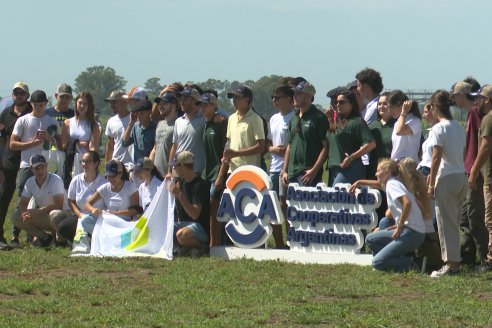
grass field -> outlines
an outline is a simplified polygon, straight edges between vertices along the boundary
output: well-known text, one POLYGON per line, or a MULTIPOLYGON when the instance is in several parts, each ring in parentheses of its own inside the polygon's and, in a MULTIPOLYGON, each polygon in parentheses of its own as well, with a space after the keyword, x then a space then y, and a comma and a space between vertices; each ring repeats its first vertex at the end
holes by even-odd
MULTIPOLYGON (((250 260, 227 261, 215 258, 178 258, 168 261, 145 258, 70 258, 68 249, 54 248, 47 250, 26 246, 18 250, 0 252, 0 327, 302 327, 306 326, 327 327, 337 326, 348 327, 492 327, 492 273, 476 274, 466 269, 458 276, 433 280, 428 276, 416 273, 398 274, 387 274, 374 271, 369 267, 350 265, 311 265, 289 264, 276 261, 258 262, 250 260)), ((7 223, 6 232, 11 229, 7 223)))
POLYGON ((480 275, 465 273, 459 276, 432 280, 427 276, 415 273, 401 274, 385 274, 374 271, 370 268, 351 265, 304 265, 288 264, 276 261, 258 262, 250 260, 229 261, 213 258, 180 258, 170 261, 143 258, 119 259, 70 258, 67 249, 44 250, 27 247, 20 250, 0 253, 0 321, 3 327, 250 327, 266 326, 287 327, 312 326, 379 327, 411 326, 430 327, 442 326, 453 327, 473 326, 477 327, 492 326, 492 274, 480 275))

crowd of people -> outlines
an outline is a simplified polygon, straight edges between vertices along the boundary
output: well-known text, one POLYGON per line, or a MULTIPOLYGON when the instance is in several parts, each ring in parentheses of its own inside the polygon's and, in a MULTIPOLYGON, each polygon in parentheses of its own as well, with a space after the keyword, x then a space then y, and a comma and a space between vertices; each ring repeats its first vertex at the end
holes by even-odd
MULTIPOLYGON (((4 154, 0 163, 0 249, 19 248, 19 234, 23 229, 33 245, 45 247, 54 243, 61 246, 70 245, 75 253, 89 253, 91 233, 104 210, 128 221, 136 219, 150 203, 160 184, 165 180, 176 199, 174 254, 200 256, 208 253, 209 247, 227 243, 222 224, 218 223, 215 216, 227 177, 239 166, 253 165, 263 168, 269 175, 285 212, 286 206, 286 188, 290 182, 311 187, 322 181, 331 186, 340 183, 351 184, 351 192, 364 185, 380 188, 385 198, 378 212, 379 224, 365 239, 373 255, 373 267, 380 270, 405 271, 412 267, 412 254, 425 242, 427 234, 437 231, 443 266, 431 273, 432 277, 457 274, 461 264, 476 266, 481 271, 492 270, 492 114, 488 115, 492 105, 492 86, 481 86, 473 77, 456 82, 449 91, 437 90, 425 105, 422 116, 418 103, 399 90, 385 92, 380 72, 367 68, 357 73, 353 83, 327 91, 330 104, 324 112, 313 105, 316 88, 303 77, 280 79, 272 95, 272 103, 277 112, 268 121, 253 109, 253 92, 247 85, 240 85, 226 93, 236 110, 230 116, 219 108, 217 90, 204 90, 195 84, 172 83, 164 87, 159 96, 151 100, 143 88, 134 86, 128 93, 116 89, 106 99, 114 113, 104 127, 97 121, 93 97, 89 92, 81 92, 73 99, 72 87, 60 83, 55 92, 56 104, 49 109, 46 93, 38 89, 30 95, 28 86, 22 82, 15 83, 12 93, 13 104, 0 113, 1 143, 4 154), (12 238, 8 243, 3 229, 8 207, 15 191, 19 194, 18 203, 12 216, 12 238), (63 153, 63 171, 57 175, 48 171, 49 151, 63 153), (456 106, 467 113, 466 128, 452 118, 451 106, 456 106), (104 134, 107 138, 103 159, 98 153, 104 134), (105 161, 104 175, 99 174, 99 166, 105 161), (327 182, 322 180, 325 169, 328 174, 327 182)), ((273 231, 276 247, 286 248, 282 226, 274 225, 273 231)))

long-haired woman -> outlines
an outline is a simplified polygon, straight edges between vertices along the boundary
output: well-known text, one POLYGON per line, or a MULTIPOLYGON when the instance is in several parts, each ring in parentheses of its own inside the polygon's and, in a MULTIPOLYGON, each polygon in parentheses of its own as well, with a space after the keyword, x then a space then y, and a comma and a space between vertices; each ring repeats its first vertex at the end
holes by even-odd
POLYGON ((453 120, 450 109, 452 104, 450 93, 443 90, 438 90, 431 96, 431 112, 439 122, 432 127, 432 141, 433 149, 430 173, 428 177, 428 192, 435 197, 436 205, 436 216, 441 249, 442 260, 445 264, 440 270, 432 272, 431 276, 435 278, 458 273, 461 260, 460 249, 460 223, 462 207, 467 191, 467 179, 464 166, 465 138, 465 131, 458 121, 453 120))

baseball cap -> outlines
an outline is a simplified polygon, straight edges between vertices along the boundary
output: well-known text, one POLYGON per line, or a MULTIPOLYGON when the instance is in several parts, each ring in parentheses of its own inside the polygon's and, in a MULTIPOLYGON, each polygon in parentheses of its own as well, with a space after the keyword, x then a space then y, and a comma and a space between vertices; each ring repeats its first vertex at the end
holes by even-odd
POLYGON ((65 83, 59 84, 56 90, 56 94, 61 95, 68 95, 72 96, 72 90, 71 86, 65 83))
POLYGON ((31 103, 48 102, 48 100, 45 92, 41 90, 37 90, 33 92, 30 98, 30 101, 31 103))
POLYGON ((147 99, 145 99, 140 102, 134 107, 129 110, 132 112, 137 112, 148 111, 152 110, 152 103, 147 99))
POLYGON ((189 86, 187 86, 182 90, 184 91, 179 92, 180 95, 184 97, 188 97, 187 96, 195 98, 198 102, 200 99, 200 93, 196 89, 189 86))
POLYGON ((293 91, 299 93, 305 93, 310 94, 314 96, 316 92, 315 88, 313 85, 306 81, 301 81, 297 86, 293 88, 293 91))
POLYGON ((147 92, 141 87, 133 87, 128 93, 128 99, 135 99, 142 100, 147 99, 147 92))
POLYGON ((348 89, 344 87, 336 87, 336 88, 329 90, 326 95, 329 98, 334 98, 338 96, 340 92, 345 91, 349 90, 348 89))
POLYGON ((19 82, 15 83, 12 89, 13 90, 17 89, 19 88, 23 90, 27 93, 29 93, 29 89, 27 85, 23 82, 19 82))
POLYGON ((478 95, 490 98, 492 99, 492 85, 485 85, 480 88, 481 89, 477 92, 477 96, 478 95))
POLYGON ((123 164, 119 161, 115 160, 111 160, 106 163, 105 171, 105 175, 108 176, 115 176, 123 172, 123 164))
POLYGON ((48 165, 47 164, 46 160, 44 156, 40 154, 35 154, 30 157, 30 164, 33 168, 43 164, 46 165, 48 165))
POLYGON ((200 99, 200 103, 203 103, 207 104, 211 103, 213 104, 217 104, 217 100, 216 96, 212 93, 207 93, 209 92, 202 94, 202 95, 200 99))
POLYGON ((109 97, 104 99, 105 102, 109 102, 118 100, 123 99, 127 99, 128 97, 126 93, 122 90, 118 90, 111 92, 111 93, 109 97))
POLYGON ((194 154, 188 151, 182 151, 177 155, 175 160, 173 162, 173 166, 177 164, 193 164, 194 162, 194 154))
POLYGON ((228 99, 232 99, 235 96, 249 97, 251 99, 253 98, 253 94, 251 88, 243 84, 240 84, 236 89, 232 91, 227 93, 227 97, 228 99))
POLYGON ((140 170, 145 169, 152 170, 154 167, 153 161, 149 158, 148 157, 144 157, 139 159, 136 164, 134 170, 140 170))
POLYGON ((170 103, 177 104, 178 102, 177 98, 176 97, 173 93, 169 92, 167 92, 162 95, 154 99, 154 102, 158 104, 162 102, 163 103, 170 103))
POLYGON ((462 82, 462 81, 454 84, 454 85, 452 88, 452 93, 453 95, 460 94, 469 94, 471 93, 472 85, 466 82, 462 82))
POLYGON ((347 84, 346 88, 350 90, 350 89, 357 88, 357 80, 355 80, 347 84))

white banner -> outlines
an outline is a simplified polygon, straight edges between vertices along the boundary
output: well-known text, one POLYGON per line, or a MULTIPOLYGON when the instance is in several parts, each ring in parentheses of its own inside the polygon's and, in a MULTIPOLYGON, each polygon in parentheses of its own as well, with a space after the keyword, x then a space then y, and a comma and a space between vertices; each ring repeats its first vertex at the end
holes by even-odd
POLYGON ((166 188, 166 184, 164 181, 159 188, 151 203, 138 221, 129 222, 106 212, 98 219, 92 235, 91 247, 91 251, 90 255, 97 256, 114 256, 118 257, 131 256, 148 256, 172 260, 172 256, 174 225, 174 198, 166 188))

